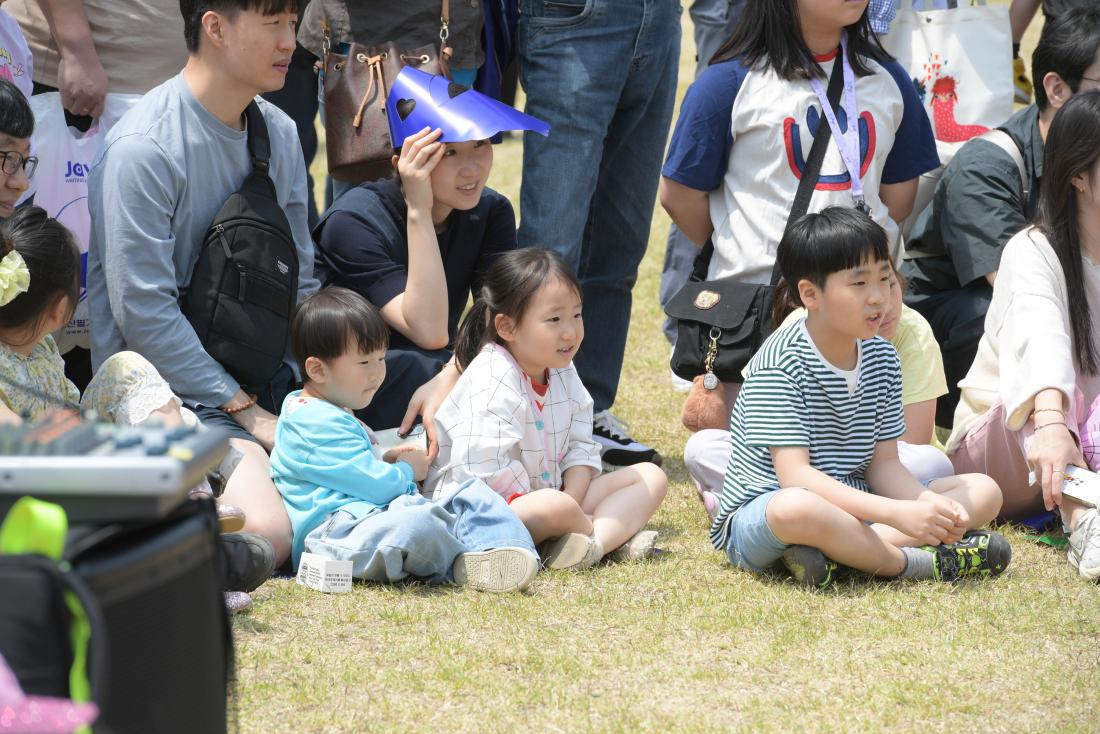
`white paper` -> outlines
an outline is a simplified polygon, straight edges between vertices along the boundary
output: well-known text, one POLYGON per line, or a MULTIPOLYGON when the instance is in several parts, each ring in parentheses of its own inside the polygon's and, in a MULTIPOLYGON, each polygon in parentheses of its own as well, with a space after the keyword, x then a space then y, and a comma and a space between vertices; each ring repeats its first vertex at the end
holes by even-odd
POLYGON ((297 583, 312 589, 326 593, 345 593, 351 591, 353 563, 349 561, 343 561, 326 558, 317 554, 303 553, 300 558, 298 573, 296 579, 297 583))

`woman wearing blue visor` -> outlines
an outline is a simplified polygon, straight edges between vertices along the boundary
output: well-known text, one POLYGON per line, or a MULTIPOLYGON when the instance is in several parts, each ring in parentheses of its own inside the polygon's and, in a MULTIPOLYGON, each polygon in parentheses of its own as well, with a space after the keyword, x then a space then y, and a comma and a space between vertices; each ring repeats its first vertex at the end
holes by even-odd
POLYGON ((322 283, 354 289, 377 307, 392 330, 385 382, 360 418, 376 430, 399 425, 407 413, 419 413, 419 400, 410 406, 414 393, 443 370, 440 382, 448 386, 457 379, 457 369, 450 364, 452 343, 469 294, 479 291, 482 278, 499 254, 517 247, 515 214, 509 199, 486 187, 494 159, 490 137, 504 130, 530 130, 548 135, 550 126, 482 94, 439 77, 406 67, 396 78, 386 101, 391 139, 401 146, 393 157, 395 178, 361 184, 339 197, 320 220, 313 233, 317 248, 317 274, 322 283))

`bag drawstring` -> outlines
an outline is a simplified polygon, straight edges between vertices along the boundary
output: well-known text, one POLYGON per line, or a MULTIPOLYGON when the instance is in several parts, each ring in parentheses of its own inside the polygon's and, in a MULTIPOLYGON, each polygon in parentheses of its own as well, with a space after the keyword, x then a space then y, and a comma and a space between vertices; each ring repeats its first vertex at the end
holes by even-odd
POLYGON ((368 85, 352 123, 354 128, 358 129, 361 125, 364 112, 371 94, 375 87, 376 79, 379 92, 379 108, 384 111, 387 95, 382 67, 382 61, 387 57, 386 52, 369 57, 364 54, 357 55, 357 61, 368 64, 369 78, 368 85))

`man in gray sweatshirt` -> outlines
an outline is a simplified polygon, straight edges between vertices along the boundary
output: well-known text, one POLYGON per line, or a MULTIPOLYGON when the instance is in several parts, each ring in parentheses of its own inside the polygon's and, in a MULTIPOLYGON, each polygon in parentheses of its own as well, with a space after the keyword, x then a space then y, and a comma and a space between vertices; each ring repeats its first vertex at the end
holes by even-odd
POLYGON ((256 95, 282 88, 294 46, 297 0, 182 0, 188 60, 182 72, 151 90, 112 128, 88 182, 92 227, 87 282, 92 330, 92 357, 95 367, 116 351, 133 350, 149 359, 183 401, 205 422, 230 430, 232 445, 244 455, 228 481, 223 500, 243 508, 247 516, 246 530, 270 539, 280 563, 290 551, 290 524, 270 475, 269 453, 273 442, 277 411, 294 378, 289 364, 267 385, 241 386, 208 354, 180 308, 180 293, 189 283, 206 232, 225 199, 238 189, 251 169, 243 112, 254 98, 263 114, 271 143, 270 175, 293 232, 299 260, 299 302, 319 287, 313 275, 314 251, 308 228, 304 162, 294 123, 282 112, 256 95))

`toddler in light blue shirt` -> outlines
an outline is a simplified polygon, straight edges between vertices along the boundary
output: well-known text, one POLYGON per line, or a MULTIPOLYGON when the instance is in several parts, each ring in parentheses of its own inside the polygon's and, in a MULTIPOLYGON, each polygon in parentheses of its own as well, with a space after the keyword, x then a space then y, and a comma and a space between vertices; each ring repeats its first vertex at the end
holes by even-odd
POLYGON ((423 480, 430 460, 424 450, 396 449, 379 459, 373 455, 369 430, 350 412, 366 407, 384 380, 388 329, 377 310, 358 294, 344 288, 326 288, 302 302, 291 326, 292 349, 305 383, 302 389, 287 396, 279 419, 271 461, 273 479, 282 496, 293 528, 292 560, 296 568, 303 551, 353 563, 353 578, 391 583, 411 576, 430 583, 457 583, 488 591, 525 590, 539 568, 530 535, 501 497, 478 479, 462 483, 433 503, 418 493, 416 482, 423 480))

